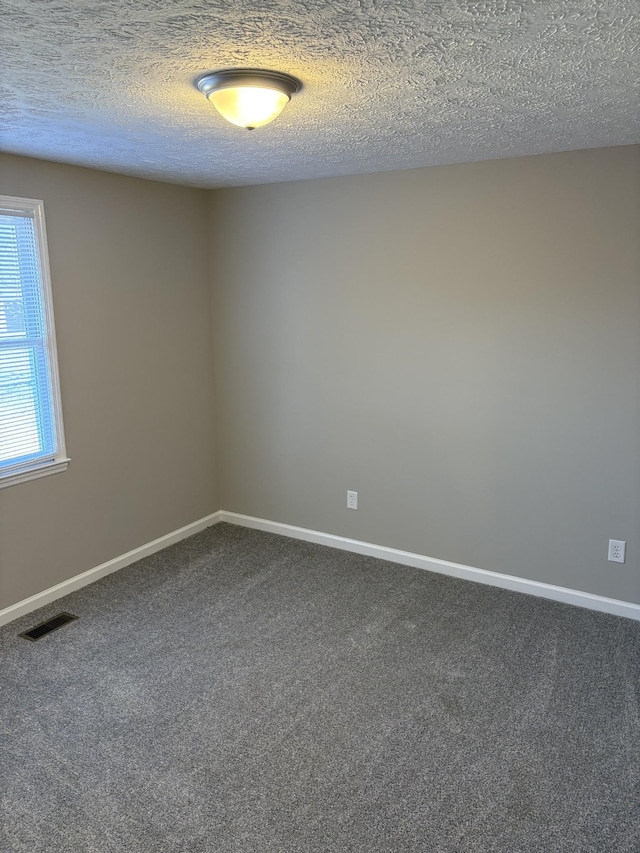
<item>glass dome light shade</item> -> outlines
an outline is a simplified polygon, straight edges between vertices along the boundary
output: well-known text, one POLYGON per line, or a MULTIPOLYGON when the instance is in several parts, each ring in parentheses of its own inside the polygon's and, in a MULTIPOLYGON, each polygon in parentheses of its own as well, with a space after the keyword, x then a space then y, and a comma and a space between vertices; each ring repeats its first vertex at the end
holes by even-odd
POLYGON ((251 129, 267 124, 277 116, 295 93, 302 89, 302 81, 283 72, 263 69, 247 68, 231 68, 206 73, 195 81, 197 87, 212 103, 222 116, 235 125, 251 129))
POLYGON ((232 124, 245 128, 252 129, 265 125, 275 119, 284 108, 290 99, 289 95, 279 90, 255 86, 232 86, 214 90, 209 93, 208 97, 220 114, 232 124))

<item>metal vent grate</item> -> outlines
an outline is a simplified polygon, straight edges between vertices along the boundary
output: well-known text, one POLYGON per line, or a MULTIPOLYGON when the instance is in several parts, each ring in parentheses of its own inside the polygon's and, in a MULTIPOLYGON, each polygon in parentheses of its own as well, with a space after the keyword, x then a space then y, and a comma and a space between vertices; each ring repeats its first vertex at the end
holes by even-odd
POLYGON ((77 616, 67 613, 60 613, 52 618, 19 635, 31 641, 35 641, 39 639, 43 636, 53 631, 78 618, 77 616))

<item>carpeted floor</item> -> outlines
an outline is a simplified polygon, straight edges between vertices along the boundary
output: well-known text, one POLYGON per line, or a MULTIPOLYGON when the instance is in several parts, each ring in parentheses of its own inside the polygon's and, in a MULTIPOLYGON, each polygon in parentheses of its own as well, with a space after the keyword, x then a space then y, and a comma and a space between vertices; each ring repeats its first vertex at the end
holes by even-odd
POLYGON ((31 853, 148 853, 266 853, 428 851, 432 853, 570 853, 636 853, 640 848, 640 624, 259 532, 220 524, 1 629, 1 850, 31 853), (16 634, 63 609, 79 614, 80 619, 32 644, 16 634))

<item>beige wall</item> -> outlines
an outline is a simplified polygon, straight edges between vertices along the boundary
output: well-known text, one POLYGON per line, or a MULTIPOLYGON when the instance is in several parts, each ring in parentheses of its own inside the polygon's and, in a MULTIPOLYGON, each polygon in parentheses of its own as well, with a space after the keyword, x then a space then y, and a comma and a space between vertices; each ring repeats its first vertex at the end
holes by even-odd
POLYGON ((65 473, 0 490, 0 609, 223 507, 232 510, 640 603, 640 283, 638 189, 640 148, 622 148, 222 191, 210 193, 10 156, 0 156, 0 193, 45 199, 67 440, 72 463, 65 473), (628 540, 628 560, 625 566, 606 563, 609 537, 628 540), (213 281, 218 435, 216 439, 208 263, 213 281), (360 492, 359 511, 344 508, 347 487, 360 492))
POLYGON ((48 235, 67 447, 71 462, 67 472, 0 490, 0 609, 219 509, 215 473, 210 301, 208 273, 207 197, 206 192, 4 155, 0 159, 0 194, 44 199, 48 235))
POLYGON ((640 603, 640 287, 638 191, 639 148, 626 147, 374 175, 219 191, 211 195, 221 503, 226 509, 640 603), (606 562, 608 538, 628 540, 627 565, 606 562), (360 491, 359 511, 344 508, 347 488, 360 491))

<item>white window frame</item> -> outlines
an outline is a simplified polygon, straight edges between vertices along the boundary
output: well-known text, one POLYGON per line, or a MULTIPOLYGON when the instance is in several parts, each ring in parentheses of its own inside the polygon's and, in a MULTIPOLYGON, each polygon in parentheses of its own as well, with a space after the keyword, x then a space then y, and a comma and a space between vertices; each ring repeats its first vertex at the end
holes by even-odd
POLYGON ((58 362, 48 250, 44 212, 44 204, 42 200, 19 198, 0 195, 0 214, 29 216, 33 219, 42 294, 46 333, 46 348, 49 370, 51 403, 55 434, 56 447, 54 456, 21 464, 0 472, 0 489, 30 480, 58 473, 67 469, 70 460, 66 454, 58 362))

